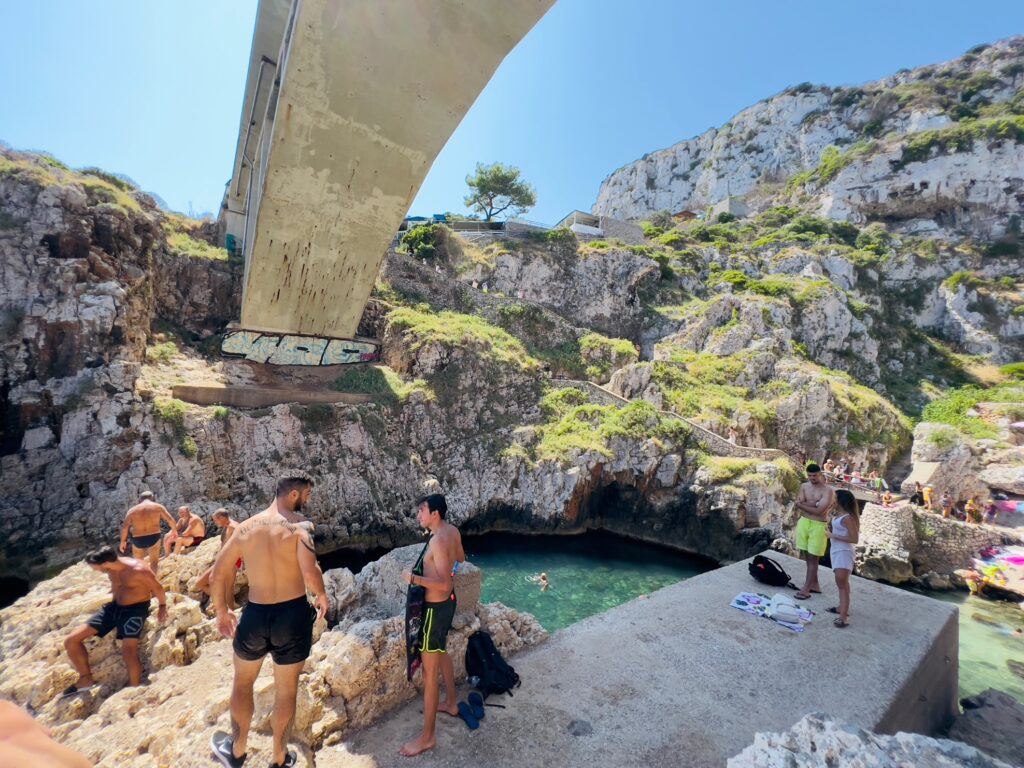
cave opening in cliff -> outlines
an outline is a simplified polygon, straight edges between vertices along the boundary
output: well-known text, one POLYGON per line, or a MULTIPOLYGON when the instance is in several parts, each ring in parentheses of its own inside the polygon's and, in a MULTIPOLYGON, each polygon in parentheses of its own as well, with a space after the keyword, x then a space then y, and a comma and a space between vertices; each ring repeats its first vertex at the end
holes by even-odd
POLYGON ((0 576, 0 608, 7 607, 28 593, 30 589, 30 582, 22 578, 7 576, 0 576))

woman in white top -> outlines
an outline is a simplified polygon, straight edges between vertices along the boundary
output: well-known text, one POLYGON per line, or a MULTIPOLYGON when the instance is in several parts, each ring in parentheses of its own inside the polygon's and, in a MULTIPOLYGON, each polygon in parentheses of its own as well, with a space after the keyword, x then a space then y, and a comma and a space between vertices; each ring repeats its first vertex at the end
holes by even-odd
POLYGON ((830 607, 827 611, 839 614, 834 623, 836 627, 844 628, 848 626, 848 616, 850 600, 850 576, 853 570, 854 554, 854 546, 859 540, 859 502, 849 490, 839 489, 835 493, 836 507, 827 535, 831 542, 831 562, 839 595, 839 606, 830 607))

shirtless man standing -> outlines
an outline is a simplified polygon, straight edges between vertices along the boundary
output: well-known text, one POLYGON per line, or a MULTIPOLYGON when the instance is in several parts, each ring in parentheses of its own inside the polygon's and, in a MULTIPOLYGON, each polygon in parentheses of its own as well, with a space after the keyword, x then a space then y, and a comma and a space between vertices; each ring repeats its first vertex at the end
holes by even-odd
POLYGON ((128 510, 121 528, 119 551, 124 555, 129 539, 132 546, 132 558, 143 559, 148 555, 150 565, 155 575, 158 571, 158 561, 160 549, 161 528, 160 521, 164 520, 172 531, 175 529, 175 521, 169 514, 165 507, 155 501, 153 492, 145 491, 140 496, 140 502, 128 510))
POLYGON ((444 520, 448 508, 443 494, 431 494, 418 501, 418 522, 431 533, 430 542, 422 562, 422 576, 409 571, 402 574, 406 582, 426 588, 423 619, 424 635, 420 650, 423 668, 424 698, 424 717, 423 730, 419 737, 402 745, 400 755, 413 756, 436 747, 435 728, 436 715, 439 708, 452 715, 458 716, 454 670, 453 664, 446 652, 446 639, 456 611, 456 598, 453 588, 453 565, 465 559, 460 533, 457 528, 444 520), (439 671, 443 674, 446 692, 445 701, 439 704, 439 671))
POLYGON ((215 562, 211 585, 219 630, 224 637, 234 637, 234 683, 230 703, 232 735, 217 731, 210 740, 214 754, 226 768, 240 768, 245 759, 249 731, 254 710, 253 686, 268 652, 274 661, 275 698, 271 720, 273 735, 272 768, 288 768, 296 763, 296 754, 286 749, 295 714, 298 679, 311 648, 313 621, 326 615, 328 603, 322 574, 317 563, 313 541, 300 511, 309 500, 314 481, 302 471, 292 471, 278 479, 276 499, 266 510, 240 523, 223 545, 215 562), (249 579, 249 600, 239 619, 227 609, 237 559, 244 558, 249 579), (307 587, 315 596, 315 612, 306 596, 307 587))
POLYGON ((105 605, 84 624, 76 628, 66 639, 64 644, 70 659, 79 675, 78 680, 64 691, 63 695, 68 696, 95 685, 84 644, 85 639, 95 636, 102 637, 116 627, 116 638, 122 640, 122 655, 128 670, 129 686, 137 686, 141 683, 142 666, 138 650, 143 628, 149 613, 151 597, 156 596, 159 604, 158 621, 163 624, 167 617, 167 599, 165 591, 147 564, 134 558, 119 557, 109 545, 86 555, 85 562, 95 571, 105 573, 110 578, 113 600, 105 605))
MULTIPOLYGON (((221 548, 235 532, 239 524, 230 517, 228 511, 224 508, 219 508, 213 513, 212 518, 216 525, 221 528, 221 548)), ((214 568, 212 564, 200 577, 195 586, 196 590, 205 593, 200 602, 200 609, 205 611, 210 598, 210 584, 214 568)), ((237 607, 234 601, 234 583, 233 581, 227 597, 229 610, 237 607)), ((240 557, 235 564, 236 571, 242 567, 243 562, 240 557)))
POLYGON ((188 506, 181 506, 178 510, 179 519, 172 530, 165 536, 163 546, 165 555, 170 555, 172 546, 175 554, 179 554, 183 549, 201 543, 205 537, 205 522, 197 515, 193 515, 188 506))
POLYGON ((820 468, 816 463, 809 463, 806 468, 808 482, 801 484, 796 505, 801 513, 796 529, 796 547, 803 553, 806 563, 806 574, 803 588, 793 596, 799 600, 808 599, 812 593, 821 593, 818 577, 818 566, 820 558, 825 554, 827 543, 827 521, 829 512, 835 503, 835 494, 833 489, 826 484, 820 468))

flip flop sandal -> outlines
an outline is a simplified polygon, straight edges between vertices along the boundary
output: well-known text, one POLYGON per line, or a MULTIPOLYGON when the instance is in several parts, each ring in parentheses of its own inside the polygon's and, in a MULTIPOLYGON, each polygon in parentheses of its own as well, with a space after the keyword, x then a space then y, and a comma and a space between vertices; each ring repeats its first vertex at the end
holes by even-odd
POLYGON ((479 720, 474 715, 469 705, 465 702, 459 702, 458 707, 460 717, 466 724, 470 730, 476 730, 479 726, 479 720))
POLYGON ((845 628, 849 626, 849 623, 842 621, 839 617, 833 621, 835 627, 841 628, 845 628))
POLYGON ((471 691, 467 697, 467 701, 474 717, 479 721, 485 718, 484 700, 482 695, 476 691, 471 691))
POLYGON ((797 600, 807 600, 811 598, 811 593, 796 592, 793 597, 797 600))
POLYGON ((837 606, 827 607, 826 611, 833 614, 839 614, 839 610, 837 606))
POLYGON ((296 765, 297 759, 296 753, 289 751, 286 753, 286 757, 283 763, 271 763, 269 768, 292 768, 296 765))

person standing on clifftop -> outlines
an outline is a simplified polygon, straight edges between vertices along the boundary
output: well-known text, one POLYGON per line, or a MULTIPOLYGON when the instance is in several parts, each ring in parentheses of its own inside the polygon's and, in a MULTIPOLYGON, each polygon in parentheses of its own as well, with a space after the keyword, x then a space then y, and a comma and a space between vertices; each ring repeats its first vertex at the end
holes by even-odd
POLYGON ((240 523, 221 548, 214 565, 211 586, 219 632, 225 637, 234 639, 234 679, 230 706, 232 735, 217 730, 211 738, 211 747, 218 760, 228 768, 239 768, 245 762, 248 736, 254 711, 253 687, 268 652, 274 661, 275 696, 271 722, 273 737, 272 768, 289 768, 296 763, 296 754, 286 750, 294 719, 299 676, 311 650, 314 621, 326 615, 328 603, 323 577, 316 559, 315 546, 300 511, 309 500, 314 482, 307 473, 295 470, 287 473, 278 480, 275 500, 266 510, 240 523), (244 559, 249 583, 249 600, 239 620, 228 608, 238 559, 244 559), (316 609, 311 608, 306 596, 307 588, 314 594, 316 609))
POLYGON ((121 528, 119 551, 124 555, 129 539, 132 546, 132 557, 141 560, 148 556, 150 566, 155 575, 158 571, 158 562, 160 549, 161 529, 160 522, 164 519, 172 532, 175 528, 175 521, 169 514, 165 507, 155 501, 154 493, 145 490, 140 496, 140 502, 128 510, 121 528))
POLYGON ((827 543, 827 517, 835 502, 835 492, 825 481, 819 465, 811 462, 806 468, 808 481, 801 485, 796 504, 801 513, 796 529, 796 547, 802 554, 806 562, 806 575, 802 589, 795 595, 796 599, 803 600, 808 599, 812 593, 821 593, 818 577, 818 566, 820 558, 825 554, 827 543))
POLYGON ((94 571, 105 573, 110 578, 113 600, 106 604, 83 625, 76 628, 66 639, 64 644, 70 659, 79 675, 78 680, 63 692, 62 696, 69 696, 95 686, 84 642, 87 638, 97 636, 102 637, 116 628, 116 638, 122 641, 122 655, 127 667, 129 686, 137 686, 141 683, 142 665, 139 655, 139 646, 144 626, 150 610, 150 600, 154 595, 159 601, 158 620, 161 624, 167 620, 167 596, 162 586, 146 563, 136 559, 118 556, 112 547, 107 546, 89 553, 84 560, 94 571))
POLYGON ((445 521, 447 506, 445 497, 441 494, 432 494, 419 499, 417 517, 419 524, 430 531, 431 537, 420 564, 402 574, 408 584, 425 588, 422 646, 420 650, 422 660, 424 693, 423 728, 421 736, 401 746, 400 755, 413 756, 436 747, 435 728, 438 708, 453 716, 459 716, 453 663, 446 650, 446 641, 456 610, 456 598, 453 586, 453 564, 465 559, 460 533, 456 527, 445 521), (447 699, 439 704, 439 671, 444 678, 447 699))

